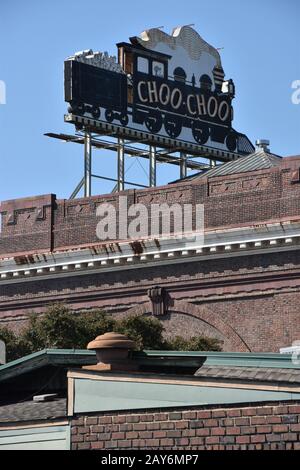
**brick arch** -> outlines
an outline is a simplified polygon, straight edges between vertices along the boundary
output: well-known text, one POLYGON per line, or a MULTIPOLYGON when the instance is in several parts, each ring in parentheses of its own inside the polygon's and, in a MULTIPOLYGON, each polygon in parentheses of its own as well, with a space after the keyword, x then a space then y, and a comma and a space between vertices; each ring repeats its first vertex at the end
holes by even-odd
MULTIPOLYGON (((228 341, 233 351, 246 352, 251 352, 251 349, 234 328, 222 319, 218 314, 211 312, 203 306, 183 301, 172 300, 172 304, 170 308, 170 311, 193 317, 198 319, 210 326, 214 328, 224 336, 228 341)), ((122 315, 143 315, 152 314, 152 306, 149 301, 125 311, 122 315)))

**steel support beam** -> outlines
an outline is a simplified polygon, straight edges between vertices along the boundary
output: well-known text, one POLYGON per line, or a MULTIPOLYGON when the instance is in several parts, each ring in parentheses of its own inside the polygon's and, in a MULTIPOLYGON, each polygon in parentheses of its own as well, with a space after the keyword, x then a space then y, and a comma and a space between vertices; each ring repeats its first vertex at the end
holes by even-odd
POLYGON ((156 147, 154 146, 150 146, 149 149, 149 187, 155 187, 156 185, 156 147))
POLYGON ((117 154, 118 162, 118 178, 117 176, 118 181, 118 185, 117 190, 120 191, 124 191, 124 173, 125 163, 124 159, 125 155, 124 146, 124 139, 120 138, 118 138, 118 150, 117 154))
POLYGON ((75 189, 72 193, 69 199, 73 199, 76 198, 77 195, 81 189, 84 185, 84 178, 82 178, 78 185, 77 185, 75 189))
POLYGON ((185 153, 181 152, 180 155, 180 178, 186 178, 187 174, 187 155, 185 153))
MULTIPOLYGON (((92 174, 93 179, 94 178, 101 179, 107 181, 117 182, 117 179, 103 176, 102 175, 98 175, 92 174)), ((143 188, 148 188, 148 186, 142 185, 137 183, 124 180, 124 184, 138 187, 143 188)), ((118 184, 115 184, 117 185, 113 188, 112 192, 116 192, 118 188, 118 184)))
POLYGON ((92 161, 92 149, 91 132, 88 130, 85 131, 84 142, 84 197, 90 197, 91 195, 91 183, 92 161))
MULTIPOLYGON (((180 166, 180 158, 171 154, 178 151, 178 149, 173 149, 158 151, 156 147, 156 162, 167 163, 180 166)), ((144 149, 133 147, 125 142, 124 147, 124 153, 130 157, 139 157, 149 159, 149 150, 145 151, 144 149)), ((74 136, 65 134, 61 134, 47 133, 46 136, 64 141, 69 142, 80 144, 84 144, 84 136, 74 136)), ((92 140, 92 147, 97 149, 101 149, 113 151, 117 151, 118 143, 114 143, 94 138, 92 140)), ((198 156, 192 156, 189 151, 189 158, 187 158, 187 168, 193 170, 200 171, 209 168, 208 164, 199 163, 191 159, 200 157, 198 156)))

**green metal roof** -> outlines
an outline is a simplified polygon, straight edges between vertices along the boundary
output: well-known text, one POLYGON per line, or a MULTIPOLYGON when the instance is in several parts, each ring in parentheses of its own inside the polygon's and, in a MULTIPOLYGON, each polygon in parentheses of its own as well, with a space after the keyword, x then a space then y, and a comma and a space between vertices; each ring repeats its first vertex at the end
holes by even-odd
POLYGON ((96 363, 96 355, 94 351, 82 350, 46 349, 29 355, 0 366, 0 382, 1 382, 13 377, 24 374, 34 369, 38 369, 47 365, 66 366, 65 367, 87 365, 96 363))
MULTIPOLYGON (((214 352, 161 351, 146 350, 142 352, 134 352, 134 358, 142 365, 147 365, 161 367, 175 366, 182 367, 199 368, 205 361, 205 366, 217 366, 252 367, 288 369, 300 369, 293 363, 291 355, 285 355, 273 353, 236 353, 214 352)), ((96 364, 96 355, 94 351, 84 350, 45 349, 0 366, 0 383, 11 378, 48 365, 70 367, 96 364)))
POLYGON ((221 365, 242 367, 285 368, 298 369, 299 367, 292 362, 292 355, 275 353, 259 353, 219 352, 208 352, 164 351, 145 351, 141 353, 135 353, 137 358, 142 359, 143 355, 151 358, 151 363, 155 359, 159 359, 164 362, 171 359, 177 359, 188 358, 190 364, 192 364, 193 360, 196 366, 200 358, 206 358, 205 363, 206 366, 210 366, 214 365, 221 366, 221 365))

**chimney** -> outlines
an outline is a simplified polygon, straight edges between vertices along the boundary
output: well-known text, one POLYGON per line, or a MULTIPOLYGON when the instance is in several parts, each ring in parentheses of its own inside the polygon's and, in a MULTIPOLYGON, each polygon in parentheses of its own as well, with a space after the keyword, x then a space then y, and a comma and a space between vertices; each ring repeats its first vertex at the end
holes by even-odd
POLYGON ((96 355, 98 363, 94 366, 84 366, 83 369, 97 371, 134 371, 138 369, 138 364, 133 361, 130 353, 135 347, 135 343, 126 336, 115 332, 110 332, 97 337, 96 339, 88 344, 87 349, 96 351, 96 355))
POLYGON ((257 150, 263 150, 265 152, 270 152, 270 147, 269 149, 270 141, 265 139, 264 139, 260 139, 256 141, 256 146, 257 150))

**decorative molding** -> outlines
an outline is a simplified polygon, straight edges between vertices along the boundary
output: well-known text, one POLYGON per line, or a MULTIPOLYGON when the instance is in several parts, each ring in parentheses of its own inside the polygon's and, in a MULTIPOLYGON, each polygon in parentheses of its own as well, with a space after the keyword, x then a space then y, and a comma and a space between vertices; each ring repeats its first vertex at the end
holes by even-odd
POLYGON ((143 32, 140 37, 136 37, 135 39, 139 44, 148 49, 153 50, 161 43, 166 45, 174 51, 180 48, 185 49, 188 55, 192 60, 199 61, 204 52, 210 55, 216 60, 217 68, 222 68, 220 55, 217 49, 207 43, 199 34, 199 33, 189 26, 184 26, 182 27, 178 27, 174 29, 171 35, 164 32, 157 28, 150 29, 143 32))
POLYGON ((168 310, 168 303, 167 294, 166 290, 162 287, 157 286, 148 290, 148 295, 150 299, 152 307, 152 314, 155 316, 162 316, 167 314, 168 310))
POLYGON ((20 256, 3 260, 0 266, 0 284, 5 284, 9 282, 22 282, 27 281, 31 278, 43 277, 48 279, 64 275, 81 275, 95 272, 142 268, 146 265, 153 266, 174 263, 179 263, 188 261, 202 261, 210 259, 218 259, 267 253, 296 250, 300 250, 300 235, 292 237, 280 237, 276 239, 263 239, 255 241, 224 243, 216 245, 206 245, 201 248, 192 247, 188 249, 177 248, 175 249, 171 246, 167 249, 160 247, 152 240, 153 244, 148 241, 150 246, 145 243, 138 242, 139 250, 136 244, 116 244, 119 248, 114 251, 102 248, 102 252, 92 248, 82 250, 26 256, 20 256))
POLYGON ((266 176, 247 178, 243 179, 231 180, 219 182, 209 182, 209 196, 218 196, 222 194, 237 193, 241 191, 244 193, 258 190, 262 191, 266 190, 270 187, 271 183, 271 179, 266 176))
POLYGON ((16 215, 14 211, 12 212, 7 214, 6 219, 6 225, 15 225, 16 223, 16 215))
POLYGON ((291 181, 292 184, 295 184, 300 182, 300 168, 298 168, 298 169, 292 172, 291 181))
POLYGON ((134 269, 166 264, 198 261, 269 253, 296 250, 300 250, 300 222, 283 222, 240 228, 205 232, 204 244, 200 247, 186 239, 179 240, 174 237, 162 239, 147 239, 136 241, 117 242, 55 252, 49 252, 8 257, 0 260, 0 284, 5 284, 11 282, 25 282, 37 277, 47 279, 69 275, 83 275, 95 272, 134 269))
POLYGON ((46 218, 46 207, 44 206, 37 208, 36 213, 36 220, 45 220, 46 218))

